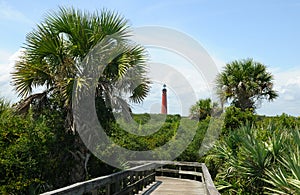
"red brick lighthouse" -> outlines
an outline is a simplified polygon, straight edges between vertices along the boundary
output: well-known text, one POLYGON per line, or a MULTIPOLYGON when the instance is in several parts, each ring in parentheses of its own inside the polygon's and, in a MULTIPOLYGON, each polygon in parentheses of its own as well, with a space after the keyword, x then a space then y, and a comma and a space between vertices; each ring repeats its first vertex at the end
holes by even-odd
POLYGON ((161 114, 167 114, 167 91, 165 83, 163 86, 162 93, 162 99, 161 110, 161 114))

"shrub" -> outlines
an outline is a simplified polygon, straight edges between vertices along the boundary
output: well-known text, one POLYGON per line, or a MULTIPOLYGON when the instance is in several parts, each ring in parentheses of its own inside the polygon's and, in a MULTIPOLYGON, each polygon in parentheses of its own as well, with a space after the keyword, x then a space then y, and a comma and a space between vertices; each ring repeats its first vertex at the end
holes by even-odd
POLYGON ((223 132, 223 134, 227 134, 229 129, 236 129, 242 126, 247 124, 252 125, 256 120, 256 116, 251 109, 247 109, 244 111, 243 111, 239 108, 232 106, 231 106, 226 109, 225 116, 223 132))

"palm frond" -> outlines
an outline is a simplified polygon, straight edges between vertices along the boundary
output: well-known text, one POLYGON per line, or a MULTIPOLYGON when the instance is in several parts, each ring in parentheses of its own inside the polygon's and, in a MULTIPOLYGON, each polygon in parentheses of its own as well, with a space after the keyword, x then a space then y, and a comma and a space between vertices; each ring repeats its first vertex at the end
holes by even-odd
POLYGON ((269 172, 269 169, 266 173, 268 177, 267 179, 264 179, 264 181, 272 185, 274 187, 266 187, 267 190, 275 193, 282 194, 290 193, 293 194, 292 192, 294 192, 293 188, 290 183, 288 177, 289 177, 287 172, 284 170, 280 168, 276 169, 271 169, 269 172))

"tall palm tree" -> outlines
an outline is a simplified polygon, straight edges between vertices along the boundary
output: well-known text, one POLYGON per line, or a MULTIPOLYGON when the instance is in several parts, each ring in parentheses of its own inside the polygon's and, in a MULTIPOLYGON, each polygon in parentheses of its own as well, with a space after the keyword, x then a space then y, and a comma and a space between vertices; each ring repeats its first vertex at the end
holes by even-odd
POLYGON ((20 96, 26 99, 19 105, 20 110, 26 110, 33 100, 48 94, 56 94, 64 103, 66 108, 71 109, 71 100, 73 87, 76 80, 81 81, 78 77, 80 70, 78 66, 94 46, 107 36, 112 35, 117 35, 119 41, 126 45, 126 49, 107 64, 102 76, 99 79, 96 96, 106 99, 113 96, 106 95, 117 85, 118 81, 126 76, 134 80, 139 79, 140 85, 136 86, 134 82, 123 82, 122 88, 118 88, 119 93, 124 93, 131 94, 130 101, 137 102, 142 101, 149 91, 149 80, 145 77, 146 69, 145 63, 146 59, 144 49, 140 46, 129 42, 128 38, 130 30, 126 20, 118 14, 105 10, 98 12, 92 14, 71 8, 60 8, 58 12, 54 12, 47 15, 45 19, 41 24, 37 25, 36 29, 29 33, 26 38, 25 50, 21 59, 15 66, 15 71, 12 75, 12 82, 20 96), (33 88, 43 86, 46 90, 38 95, 32 93, 33 88))
MULTIPOLYGON (((104 112, 112 111, 109 107, 112 103, 116 103, 118 109, 128 108, 128 101, 139 102, 143 100, 149 91, 149 81, 146 75, 146 55, 144 49, 139 45, 133 43, 128 39, 130 31, 127 21, 118 14, 107 10, 93 13, 84 12, 70 8, 60 8, 59 11, 48 14, 43 22, 27 35, 23 54, 21 58, 15 65, 15 72, 12 73, 12 83, 20 96, 25 99, 18 106, 19 112, 26 112, 31 104, 43 101, 49 96, 54 97, 61 102, 63 109, 67 112, 66 120, 68 129, 76 131, 73 127, 72 108, 72 94, 75 84, 87 87, 86 82, 83 77, 80 77, 84 64, 82 64, 89 52, 108 36, 114 36, 119 43, 123 46, 122 52, 112 58, 105 66, 103 73, 96 84, 96 89, 95 98, 98 104, 106 104, 99 107, 104 112), (45 89, 42 93, 32 94, 35 87, 42 87, 45 89), (120 98, 123 95, 129 95, 129 100, 124 100, 120 98)), ((89 160, 90 154, 77 136, 74 142, 77 151, 70 151, 77 161, 78 166, 74 168, 74 178, 70 179, 72 183, 84 179, 87 175, 87 161, 89 160)))
POLYGON ((255 109, 258 102, 263 99, 266 99, 270 101, 275 99, 279 95, 273 89, 273 77, 271 73, 267 72, 266 66, 258 62, 256 62, 251 59, 243 59, 245 60, 234 61, 226 65, 223 71, 217 77, 216 82, 217 94, 221 100, 230 100, 234 106, 241 108, 243 110, 250 108, 255 109))

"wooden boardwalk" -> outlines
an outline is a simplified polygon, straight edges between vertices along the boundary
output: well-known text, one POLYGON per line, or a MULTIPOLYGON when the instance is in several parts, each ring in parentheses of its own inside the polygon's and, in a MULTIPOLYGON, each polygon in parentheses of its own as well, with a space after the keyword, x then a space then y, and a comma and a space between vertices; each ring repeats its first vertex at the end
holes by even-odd
POLYGON ((220 194, 214 185, 208 170, 205 164, 196 162, 186 162, 164 161, 151 161, 147 162, 143 161, 138 161, 137 162, 143 164, 138 166, 136 165, 129 169, 108 175, 77 183, 61 188, 43 193, 43 195, 71 195, 75 194, 82 195, 87 193, 96 194, 104 194, 108 195, 115 194, 127 194, 131 195, 135 194, 144 195, 220 195, 220 194), (182 179, 184 178, 190 178, 188 179, 182 179))
POLYGON ((206 195, 206 191, 203 183, 202 183, 198 181, 186 179, 173 178, 169 177, 158 176, 157 178, 156 176, 156 180, 159 185, 156 185, 155 189, 151 190, 152 191, 147 194, 156 195, 206 195))

